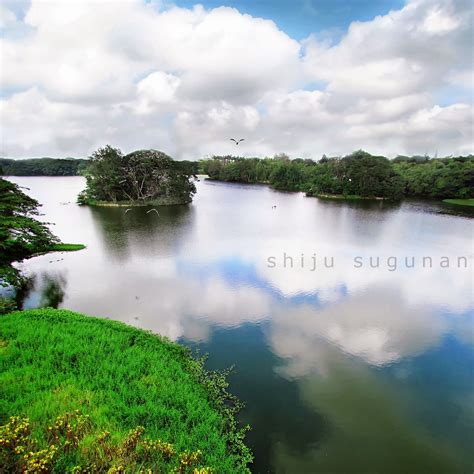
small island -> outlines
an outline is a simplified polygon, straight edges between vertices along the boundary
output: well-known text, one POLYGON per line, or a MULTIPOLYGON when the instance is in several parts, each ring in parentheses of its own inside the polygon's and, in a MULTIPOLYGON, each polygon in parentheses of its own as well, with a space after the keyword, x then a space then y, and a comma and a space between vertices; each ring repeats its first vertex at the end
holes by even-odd
POLYGON ((155 150, 140 150, 124 155, 119 149, 108 146, 96 150, 92 155, 85 173, 88 187, 78 196, 78 203, 82 205, 105 206, 155 206, 185 204, 190 203, 196 190, 192 177, 196 174, 195 164, 185 161, 175 161, 163 152, 155 150))

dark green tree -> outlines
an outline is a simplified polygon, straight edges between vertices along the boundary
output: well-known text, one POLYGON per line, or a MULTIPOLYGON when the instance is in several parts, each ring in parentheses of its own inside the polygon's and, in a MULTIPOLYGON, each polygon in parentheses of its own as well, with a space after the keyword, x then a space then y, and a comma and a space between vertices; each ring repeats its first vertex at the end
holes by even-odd
POLYGON ((3 286, 8 285, 18 286, 22 280, 21 276, 17 269, 13 267, 13 263, 27 258, 36 253, 48 251, 58 240, 50 231, 47 226, 33 217, 39 215, 38 209, 39 205, 36 200, 28 196, 15 184, 0 177, 0 282, 3 286))
POLYGON ((200 161, 201 170, 212 179, 250 183, 268 183, 276 189, 292 191, 305 191, 309 196, 332 195, 371 197, 381 197, 391 199, 399 199, 403 197, 442 198, 470 198, 474 196, 474 159, 472 155, 466 156, 432 159, 426 156, 400 156, 391 161, 382 156, 374 156, 364 151, 360 150, 342 158, 323 156, 319 162, 298 158, 290 160, 287 155, 281 154, 274 157, 261 159, 226 156, 216 156, 209 160, 200 161))
POLYGON ((92 203, 96 201, 123 202, 145 204, 161 199, 165 202, 184 203, 190 202, 195 191, 195 185, 190 179, 197 171, 197 167, 189 162, 176 162, 162 152, 154 150, 142 150, 123 155, 121 151, 110 146, 105 146, 92 154, 86 175, 87 188, 79 197, 79 203, 92 203))
POLYGON ((387 158, 380 156, 375 156, 363 151, 359 151, 343 158, 342 163, 344 169, 342 176, 343 194, 363 196, 364 197, 383 197, 393 199, 400 199, 403 194, 403 181, 401 177, 393 168, 392 164, 387 158))
POLYGON ((5 175, 14 176, 70 176, 79 175, 87 163, 87 160, 80 159, 66 158, 62 159, 50 158, 20 159, 14 159, 0 158, 0 165, 3 169, 5 175))

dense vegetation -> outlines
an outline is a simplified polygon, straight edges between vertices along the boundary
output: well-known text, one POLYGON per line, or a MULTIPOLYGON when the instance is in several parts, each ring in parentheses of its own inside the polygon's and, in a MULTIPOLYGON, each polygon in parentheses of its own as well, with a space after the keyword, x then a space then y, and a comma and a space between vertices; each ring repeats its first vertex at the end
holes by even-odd
POLYGON ((162 152, 154 150, 141 150, 125 155, 118 149, 107 146, 93 153, 86 171, 87 189, 79 196, 79 203, 84 204, 113 203, 117 204, 124 203, 128 205, 139 204, 182 204, 190 202, 196 190, 194 183, 191 178, 197 170, 196 164, 184 161, 175 161, 162 152))
POLYGON ((72 176, 80 174, 85 168, 88 160, 68 158, 64 159, 46 158, 26 159, 14 159, 0 158, 0 167, 5 175, 14 176, 72 176))
POLYGON ((462 199, 474 197, 474 156, 470 155, 465 157, 458 157, 434 159, 423 159, 400 157, 394 160, 394 169, 403 177, 405 184, 404 194, 407 196, 436 198, 457 198, 462 199))
POLYGON ((24 193, 19 186, 4 179, 0 178, 0 283, 4 285, 10 284, 18 285, 21 278, 17 269, 12 266, 13 262, 22 260, 36 253, 48 251, 54 245, 59 243, 58 239, 51 233, 45 224, 33 218, 39 214, 37 201, 24 193))
POLYGON ((212 179, 234 182, 255 183, 267 183, 276 189, 294 191, 302 191, 312 196, 382 197, 392 199, 405 197, 446 198, 466 198, 474 196, 474 156, 438 159, 431 159, 424 157, 399 157, 392 161, 380 156, 373 156, 361 150, 341 158, 330 158, 324 157, 319 161, 298 159, 290 160, 285 154, 266 159, 230 157, 215 157, 200 162, 201 170, 212 179))
POLYGON ((187 349, 160 337, 113 321, 83 316, 69 311, 48 309, 10 313, 0 318, 0 425, 0 465, 8 472, 167 472, 203 474, 209 472, 234 473, 249 472, 247 466, 252 457, 243 440, 246 429, 239 429, 234 418, 241 404, 227 392, 226 375, 205 371, 202 360, 193 358, 187 349))

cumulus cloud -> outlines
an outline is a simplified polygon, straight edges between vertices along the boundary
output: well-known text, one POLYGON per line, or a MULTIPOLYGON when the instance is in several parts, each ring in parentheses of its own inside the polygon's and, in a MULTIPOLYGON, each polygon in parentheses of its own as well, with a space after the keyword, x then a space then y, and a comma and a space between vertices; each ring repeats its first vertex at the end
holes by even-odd
POLYGON ((325 373, 326 369, 323 347, 328 343, 345 353, 359 358, 372 365, 380 366, 400 360, 408 356, 413 356, 434 345, 439 340, 445 329, 445 324, 437 317, 421 306, 415 311, 404 300, 401 294, 396 291, 374 287, 369 290, 322 309, 316 309, 310 305, 281 309, 272 328, 270 339, 275 350, 279 356, 289 361, 289 365, 281 371, 289 376, 301 376, 315 370, 325 373))
POLYGON ((248 139, 239 151, 248 155, 264 155, 284 151, 292 155, 318 158, 322 153, 343 154, 362 147, 376 153, 467 153, 472 151, 473 103, 451 99, 461 90, 467 98, 472 87, 472 8, 467 0, 411 0, 402 8, 365 22, 353 22, 337 44, 319 40, 317 33, 298 43, 270 20, 253 17, 226 6, 208 10, 199 5, 192 8, 163 7, 157 2, 145 3, 140 0, 115 1, 51 2, 32 0, 30 4, 22 3, 22 15, 13 1, 2 5, 0 13, 2 71, 0 81, 4 93, 0 102, 1 154, 10 156, 55 155, 83 156, 107 142, 127 150, 154 146, 179 158, 198 158, 206 154, 234 152, 228 136, 241 135, 248 139))

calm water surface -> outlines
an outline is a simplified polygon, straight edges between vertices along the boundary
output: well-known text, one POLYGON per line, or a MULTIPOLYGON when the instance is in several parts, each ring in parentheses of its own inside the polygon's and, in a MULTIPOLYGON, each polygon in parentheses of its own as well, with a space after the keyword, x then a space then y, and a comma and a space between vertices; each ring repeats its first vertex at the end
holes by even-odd
POLYGON ((44 221, 54 222, 53 230, 64 242, 86 243, 86 251, 48 254, 25 261, 21 268, 35 277, 35 284, 25 301, 25 308, 48 304, 119 320, 160 333, 209 355, 209 367, 220 369, 235 365, 236 372, 231 378, 231 390, 247 403, 241 419, 254 428, 247 439, 255 454, 254 472, 301 473, 449 473, 473 471, 474 386, 473 381, 473 215, 439 204, 408 202, 401 204, 331 202, 273 191, 266 187, 234 185, 200 180, 193 205, 159 208, 160 216, 137 207, 125 214, 124 209, 77 207, 75 197, 85 187, 83 178, 17 177, 11 180, 31 189, 29 193, 43 203, 44 221))

